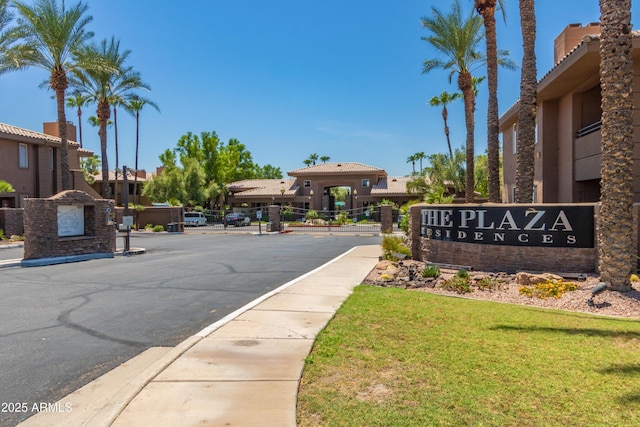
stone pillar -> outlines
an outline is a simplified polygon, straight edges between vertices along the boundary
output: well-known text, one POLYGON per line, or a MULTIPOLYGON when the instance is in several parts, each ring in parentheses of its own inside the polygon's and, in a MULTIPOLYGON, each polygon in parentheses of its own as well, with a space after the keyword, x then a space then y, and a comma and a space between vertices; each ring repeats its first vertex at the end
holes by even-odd
POLYGON ((409 209, 409 227, 408 229, 409 241, 412 254, 412 258, 417 260, 424 261, 421 250, 421 222, 420 213, 421 209, 426 205, 424 204, 413 204, 409 209))
POLYGON ((278 205, 270 205, 268 208, 269 222, 271 223, 271 227, 270 231, 279 231, 281 222, 280 219, 280 206, 278 205))
POLYGON ((392 206, 388 205, 383 205, 379 208, 381 209, 381 232, 387 234, 392 233, 393 229, 393 211, 392 206))

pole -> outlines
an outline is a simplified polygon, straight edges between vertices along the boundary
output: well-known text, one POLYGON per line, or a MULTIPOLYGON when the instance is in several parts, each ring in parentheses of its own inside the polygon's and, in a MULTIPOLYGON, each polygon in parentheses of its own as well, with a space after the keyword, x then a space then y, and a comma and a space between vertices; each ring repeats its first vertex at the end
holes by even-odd
MULTIPOLYGON (((123 191, 124 209, 123 216, 129 216, 128 201, 128 184, 127 171, 127 167, 123 165, 123 184, 125 191, 123 191)), ((128 255, 130 248, 130 227, 128 224, 126 227, 126 233, 124 241, 124 250, 123 254, 128 255)))

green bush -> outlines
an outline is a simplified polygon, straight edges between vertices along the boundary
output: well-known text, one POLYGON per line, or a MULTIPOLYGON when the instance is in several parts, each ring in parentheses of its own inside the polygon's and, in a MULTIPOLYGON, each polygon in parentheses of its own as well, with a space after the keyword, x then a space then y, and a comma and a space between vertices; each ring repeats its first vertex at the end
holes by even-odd
POLYGON ((453 291, 460 293, 468 293, 472 292, 471 286, 471 282, 467 276, 467 278, 456 275, 450 279, 442 281, 441 286, 443 289, 453 291))
POLYGON ((438 266, 431 264, 425 266, 422 272, 422 277, 429 278, 436 278, 440 276, 441 272, 438 266))
POLYGON ((164 229, 163 225, 156 225, 152 227, 152 231, 155 232, 163 232, 164 230, 164 229))
POLYGON ((456 276, 457 277, 465 279, 469 279, 469 274, 467 270, 463 269, 457 271, 456 276))
POLYGON ((398 257, 393 254, 397 253, 411 257, 411 249, 403 245, 403 238, 398 236, 388 235, 384 235, 382 240, 383 258, 387 260, 397 261, 398 257))
POLYGON ((0 240, 7 240, 6 235, 5 237, 4 230, 2 229, 0 229, 0 240))
POLYGON ((153 231, 153 226, 154 228, 153 224, 146 224, 144 228, 146 232, 147 231, 153 231))

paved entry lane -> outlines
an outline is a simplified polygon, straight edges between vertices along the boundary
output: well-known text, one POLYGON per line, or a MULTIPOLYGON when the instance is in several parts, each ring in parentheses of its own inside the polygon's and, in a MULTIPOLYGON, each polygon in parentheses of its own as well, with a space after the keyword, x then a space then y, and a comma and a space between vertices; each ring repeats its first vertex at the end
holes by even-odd
MULTIPOLYGON (((141 233, 132 235, 131 246, 147 248, 147 254, 41 267, 0 269, 0 402, 26 403, 29 408, 35 403, 55 401, 151 346, 173 346, 261 295, 325 263, 354 246, 380 244, 380 237, 333 235, 235 235, 201 234, 158 235, 141 233)), ((0 425, 13 425, 32 414, 12 411, 0 412, 0 425)))

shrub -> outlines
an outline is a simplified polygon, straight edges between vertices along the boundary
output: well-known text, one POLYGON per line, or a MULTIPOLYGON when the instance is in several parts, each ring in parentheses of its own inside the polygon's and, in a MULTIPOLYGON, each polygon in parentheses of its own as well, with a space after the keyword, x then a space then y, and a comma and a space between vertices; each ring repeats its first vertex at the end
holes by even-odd
POLYGON ((155 232, 162 232, 164 231, 164 227, 161 225, 156 225, 152 227, 152 231, 155 232))
POLYGON ((441 272, 438 266, 431 264, 425 266, 422 272, 422 277, 436 278, 440 276, 441 272))
POLYGON ((153 226, 154 228, 153 224, 146 224, 144 228, 147 231, 153 231, 153 226))
POLYGON ((456 276, 457 277, 465 279, 469 279, 469 274, 467 270, 463 269, 457 271, 456 276))
POLYGON ((318 219, 319 217, 318 212, 315 210, 311 209, 307 211, 306 215, 306 219, 309 221, 313 222, 314 219, 318 219))
POLYGON ((443 289, 453 291, 460 293, 468 293, 472 292, 471 286, 471 282, 468 277, 466 278, 456 275, 450 279, 442 281, 441 286, 443 289))
POLYGON ((24 237, 21 235, 11 235, 10 240, 14 241, 24 241, 24 237))
POLYGON ((519 289, 519 293, 531 298, 536 297, 540 299, 547 299, 551 297, 558 299, 566 292, 577 290, 578 286, 571 282, 565 282, 561 280, 556 281, 554 280, 548 280, 548 281, 530 286, 523 285, 519 289))
POLYGON ((633 283, 640 281, 640 279, 636 274, 632 274, 630 277, 630 281, 633 283))
POLYGON ((4 233, 4 230, 2 229, 0 229, 0 240, 7 240, 7 238, 4 233))
POLYGON ((403 238, 398 236, 388 235, 384 235, 382 240, 383 258, 387 260, 397 261, 399 259, 393 254, 396 253, 406 255, 407 257, 411 257, 411 250, 407 247, 402 244, 403 238))
POLYGON ((498 288, 499 288, 500 284, 497 280, 493 279, 490 277, 484 277, 480 279, 475 281, 475 286, 480 290, 492 290, 498 288))

